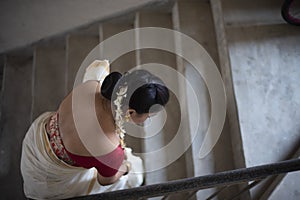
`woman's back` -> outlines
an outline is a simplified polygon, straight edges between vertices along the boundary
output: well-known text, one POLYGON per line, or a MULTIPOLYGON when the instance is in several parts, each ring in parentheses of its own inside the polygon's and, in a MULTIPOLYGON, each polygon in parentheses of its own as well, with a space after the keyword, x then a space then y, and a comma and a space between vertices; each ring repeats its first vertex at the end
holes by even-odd
POLYGON ((126 132, 123 128, 123 122, 127 120, 136 123, 143 122, 149 115, 149 108, 155 104, 166 105, 168 98, 168 88, 163 89, 154 83, 155 76, 141 71, 123 77, 130 82, 121 81, 122 75, 116 72, 108 74, 109 69, 108 62, 104 66, 102 61, 94 61, 86 70, 84 83, 75 88, 61 103, 57 112, 47 112, 38 117, 29 128, 23 141, 21 163, 21 170, 24 183, 24 190, 26 197, 34 199, 62 199, 120 189, 124 189, 141 185, 143 181, 143 167, 142 160, 132 154, 130 148, 125 148, 123 141, 126 132), (124 90, 140 82, 147 84, 136 94, 131 95, 124 90), (112 108, 116 109, 115 123, 112 108), (91 80, 98 80, 102 83, 101 90, 99 82, 91 80), (86 74, 95 75, 96 79, 86 74), (101 187, 104 185, 112 185, 107 187, 101 187), (115 104, 111 109, 111 103, 115 104), (114 88, 119 89, 116 93, 114 88), (97 179, 99 184, 95 183, 97 179))
POLYGON ((119 138, 115 131, 114 119, 113 118, 110 106, 110 102, 101 97, 99 81, 88 81, 75 88, 61 103, 58 111, 59 115, 59 126, 61 135, 65 148, 70 152, 77 155, 86 156, 100 156, 108 153, 114 150, 119 144, 119 138))

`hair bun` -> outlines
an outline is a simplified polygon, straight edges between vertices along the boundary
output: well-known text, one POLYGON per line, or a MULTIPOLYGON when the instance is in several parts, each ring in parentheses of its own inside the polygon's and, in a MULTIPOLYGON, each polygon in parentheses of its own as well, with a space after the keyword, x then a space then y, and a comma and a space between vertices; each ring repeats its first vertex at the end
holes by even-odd
POLYGON ((159 84, 155 84, 156 88, 156 97, 157 103, 162 104, 160 105, 165 105, 169 100, 169 92, 167 87, 163 85, 159 84))
POLYGON ((149 88, 156 88, 156 84, 152 83, 148 83, 146 87, 149 88))
POLYGON ((122 74, 118 72, 113 72, 106 76, 101 86, 101 93, 106 99, 111 100, 112 94, 115 86, 119 80, 122 76, 122 74))

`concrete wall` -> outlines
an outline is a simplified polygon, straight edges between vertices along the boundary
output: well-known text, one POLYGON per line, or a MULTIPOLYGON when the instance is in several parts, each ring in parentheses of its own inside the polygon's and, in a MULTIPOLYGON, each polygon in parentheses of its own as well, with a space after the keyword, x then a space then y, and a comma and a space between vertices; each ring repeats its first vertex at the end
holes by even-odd
MULTIPOLYGON (((293 145, 299 137, 299 125, 300 114, 297 109, 300 104, 300 85, 297 79, 300 75, 298 59, 300 55, 300 32, 299 28, 288 25, 280 18, 280 3, 276 1, 270 6, 261 7, 267 3, 257 6, 257 15, 261 16, 260 23, 255 23, 248 21, 246 15, 242 24, 232 20, 233 9, 230 4, 224 3, 224 10, 229 51, 232 68, 232 74, 241 126, 241 134, 245 142, 244 147, 247 167, 280 160, 284 159, 289 152, 289 149, 293 149, 293 145), (263 12, 259 8, 270 14, 269 17, 264 17, 263 12), (273 19, 269 18, 273 12, 273 19), (258 150, 261 154, 257 154, 258 150)), ((236 19, 242 20, 240 14, 242 9, 247 13, 254 15, 255 9, 253 6, 247 9, 244 5, 240 4, 236 9, 236 19)))
POLYGON ((300 31, 296 28, 290 27, 287 25, 279 25, 270 27, 253 27, 245 29, 238 29, 230 36, 235 39, 230 45, 231 57, 233 69, 233 76, 241 125, 242 138, 247 142, 244 148, 246 158, 246 166, 252 166, 277 161, 285 159, 297 143, 300 136, 299 132, 300 126, 300 113, 298 109, 300 105, 300 85, 298 79, 300 75, 298 59, 300 56, 300 31))
MULTIPOLYGON (((300 102, 300 87, 299 80, 300 72, 299 68, 300 46, 300 31, 299 27, 288 25, 282 18, 280 14, 282 1, 277 0, 253 1, 229 0, 222 2, 223 6, 224 17, 232 74, 233 85, 237 104, 242 143, 245 160, 245 166, 248 167, 289 159, 295 148, 299 146, 300 134, 300 114, 299 110, 300 102)), ((281 190, 292 195, 287 199, 299 199, 299 191, 292 185, 299 182, 299 178, 296 182, 298 174, 294 172, 293 179, 284 179, 278 187, 279 189, 273 194, 271 199, 281 199, 285 195, 278 196, 281 190), (290 185, 286 184, 288 181, 290 185)), ((258 186, 251 190, 251 195, 253 199, 257 199, 271 184, 266 180, 258 186)))
MULTIPOLYGON (((86 24, 107 19, 121 14, 128 13, 138 8, 158 2, 158 0, 115 0, 111 1, 103 0, 64 0, 58 1, 46 0, 42 1, 36 0, 10 0, 8 1, 0 1, 0 25, 1 29, 0 36, 0 53, 1 53, 30 44, 39 40, 71 30, 86 24)), ((169 0, 160 0, 159 4, 163 4, 169 0)))

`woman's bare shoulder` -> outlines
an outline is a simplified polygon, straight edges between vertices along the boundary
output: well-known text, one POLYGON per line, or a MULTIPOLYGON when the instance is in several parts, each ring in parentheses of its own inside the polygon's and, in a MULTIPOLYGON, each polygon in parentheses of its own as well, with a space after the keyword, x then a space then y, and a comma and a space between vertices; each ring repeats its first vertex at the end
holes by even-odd
POLYGON ((87 81, 78 85, 66 96, 65 97, 62 101, 59 107, 59 109, 63 109, 60 107, 69 106, 67 105, 73 102, 71 101, 75 99, 74 98, 78 100, 82 100, 82 98, 88 94, 95 94, 97 91, 97 89, 99 82, 95 80, 90 80, 88 81, 87 81))

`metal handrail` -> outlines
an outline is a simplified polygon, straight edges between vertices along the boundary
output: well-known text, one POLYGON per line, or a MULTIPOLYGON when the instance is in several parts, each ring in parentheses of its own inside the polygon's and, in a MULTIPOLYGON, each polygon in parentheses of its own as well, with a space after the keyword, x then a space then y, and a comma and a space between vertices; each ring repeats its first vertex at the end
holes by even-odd
POLYGON ((293 159, 280 162, 264 165, 247 168, 239 169, 216 173, 216 174, 197 177, 181 179, 181 180, 170 181, 165 183, 156 184, 143 186, 135 188, 102 193, 93 195, 73 198, 78 200, 83 199, 88 200, 103 199, 107 200, 114 199, 114 200, 119 199, 137 199, 141 198, 167 195, 172 193, 176 193, 185 191, 198 190, 215 187, 236 184, 255 180, 259 180, 265 178, 269 176, 274 175, 296 171, 300 170, 300 159, 293 159))

